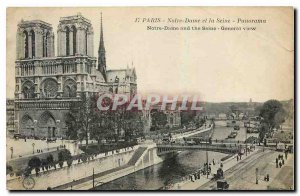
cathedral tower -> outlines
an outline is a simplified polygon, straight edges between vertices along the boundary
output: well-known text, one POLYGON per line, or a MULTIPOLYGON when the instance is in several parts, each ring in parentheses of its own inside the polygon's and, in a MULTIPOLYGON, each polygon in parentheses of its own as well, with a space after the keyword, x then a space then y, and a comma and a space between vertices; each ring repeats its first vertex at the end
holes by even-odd
POLYGON ((100 40, 98 52, 98 69, 102 74, 106 82, 107 79, 106 74, 106 59, 104 43, 103 34, 102 16, 102 14, 101 12, 101 17, 100 34, 100 40))
POLYGON ((90 21, 84 17, 79 13, 75 16, 61 17, 60 19, 57 32, 58 36, 58 41, 57 39, 58 47, 58 56, 88 56, 93 57, 93 36, 94 32, 90 21))
POLYGON ((52 31, 52 25, 43 21, 39 20, 26 21, 22 20, 18 25, 17 35, 16 40, 16 47, 17 51, 16 52, 18 60, 25 59, 31 59, 47 57, 54 57, 54 35, 52 31))

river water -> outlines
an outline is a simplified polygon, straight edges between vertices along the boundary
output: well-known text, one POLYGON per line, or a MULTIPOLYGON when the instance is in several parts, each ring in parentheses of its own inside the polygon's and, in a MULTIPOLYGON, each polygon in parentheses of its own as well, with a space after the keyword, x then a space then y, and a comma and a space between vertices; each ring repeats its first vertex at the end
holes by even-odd
MULTIPOLYGON (((184 151, 171 158, 167 159, 163 162, 159 164, 155 165, 118 179, 100 186, 96 187, 97 190, 156 190, 161 188, 170 183, 173 183, 181 179, 181 177, 185 176, 192 173, 198 169, 203 166, 206 161, 206 151, 184 151)), ((226 156, 226 154, 214 152, 208 152, 208 159, 211 163, 213 159, 217 162, 222 158, 226 156)))

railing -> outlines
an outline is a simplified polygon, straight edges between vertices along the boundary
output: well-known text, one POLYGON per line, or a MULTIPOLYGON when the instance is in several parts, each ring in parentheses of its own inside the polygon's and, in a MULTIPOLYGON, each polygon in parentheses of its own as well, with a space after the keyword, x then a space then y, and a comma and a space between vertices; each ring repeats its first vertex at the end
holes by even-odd
POLYGON ((76 98, 72 98, 72 99, 62 100, 58 99, 56 100, 50 99, 52 100, 38 100, 32 99, 34 100, 16 100, 15 103, 15 108, 17 109, 21 109, 23 110, 35 108, 44 109, 57 109, 66 108, 70 108, 71 105, 70 104, 77 101, 81 101, 80 100, 76 98))
POLYGON ((201 145, 157 145, 158 150, 158 154, 168 152, 186 150, 204 150, 221 152, 230 153, 237 153, 243 147, 240 145, 228 145, 212 145, 205 144, 201 145))

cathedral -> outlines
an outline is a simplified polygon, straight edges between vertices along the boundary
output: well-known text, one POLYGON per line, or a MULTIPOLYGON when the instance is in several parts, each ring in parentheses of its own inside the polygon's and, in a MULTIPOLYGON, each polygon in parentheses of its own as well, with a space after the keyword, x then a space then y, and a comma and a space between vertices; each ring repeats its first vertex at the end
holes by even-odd
POLYGON ((51 24, 40 20, 24 21, 23 19, 18 25, 16 44, 15 78, 16 82, 15 91, 15 128, 17 133, 28 136, 51 137, 64 137, 67 129, 65 120, 71 103, 80 101, 80 94, 85 93, 88 95, 99 92, 123 93, 131 96, 137 92, 137 79, 135 68, 128 68, 116 70, 107 70, 102 20, 102 14, 101 17, 100 40, 98 51, 98 58, 94 56, 94 31, 89 19, 85 18, 80 14, 72 16, 61 17, 57 29, 57 54, 55 57, 55 47, 54 43, 55 35, 51 24))

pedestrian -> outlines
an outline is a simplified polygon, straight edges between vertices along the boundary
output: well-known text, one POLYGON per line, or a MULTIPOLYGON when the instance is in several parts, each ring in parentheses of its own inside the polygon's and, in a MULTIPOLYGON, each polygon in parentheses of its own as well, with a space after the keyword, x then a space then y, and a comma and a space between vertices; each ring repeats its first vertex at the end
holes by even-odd
POLYGON ((285 159, 287 159, 288 152, 289 151, 285 150, 285 159))
POLYGON ((282 165, 281 160, 279 163, 279 166, 281 169, 282 165))
POLYGON ((284 159, 282 159, 282 165, 284 165, 284 159))
POLYGON ((278 168, 278 158, 276 158, 276 168, 278 168))
POLYGON ((237 155, 237 158, 236 156, 238 162, 239 158, 237 155))
POLYGON ((213 161, 213 165, 215 165, 215 160, 213 158, 212 163, 213 161))

